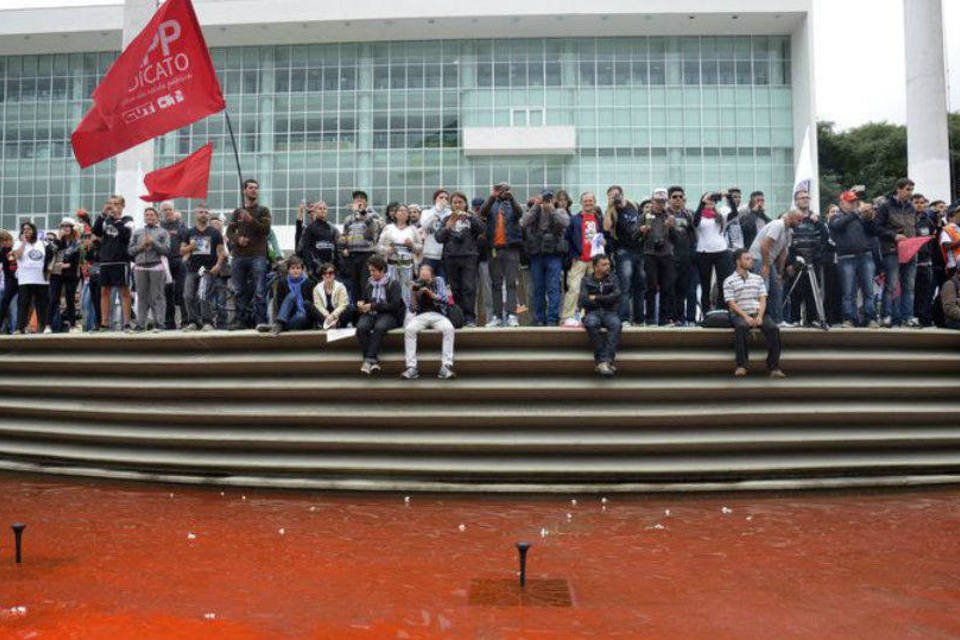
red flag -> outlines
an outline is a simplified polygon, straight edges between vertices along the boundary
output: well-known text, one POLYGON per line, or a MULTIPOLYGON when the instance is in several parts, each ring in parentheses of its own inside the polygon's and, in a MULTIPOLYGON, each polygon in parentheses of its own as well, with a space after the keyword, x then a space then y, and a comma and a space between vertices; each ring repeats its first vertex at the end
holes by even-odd
POLYGON ((208 181, 213 147, 212 143, 207 143, 188 157, 172 165, 148 173, 144 178, 144 183, 150 193, 139 197, 143 200, 149 202, 157 202, 178 197, 185 197, 206 199, 208 190, 208 181))
POLYGON ((224 109, 225 103, 198 21, 190 0, 167 0, 144 29, 119 56, 94 91, 92 97, 94 104, 71 136, 76 159, 83 168, 110 157, 145 141, 189 124, 224 109))
POLYGON ((898 257, 898 263, 903 264, 909 262, 918 252, 923 245, 933 239, 933 236, 919 236, 906 239, 897 243, 898 257))

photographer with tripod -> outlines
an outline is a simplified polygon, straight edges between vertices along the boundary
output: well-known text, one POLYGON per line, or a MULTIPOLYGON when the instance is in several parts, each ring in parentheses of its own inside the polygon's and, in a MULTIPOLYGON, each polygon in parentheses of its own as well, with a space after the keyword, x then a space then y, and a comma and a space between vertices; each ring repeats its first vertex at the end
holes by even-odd
MULTIPOLYGON (((801 322, 801 306, 805 307, 805 324, 809 326, 813 325, 815 316, 822 328, 827 326, 823 305, 822 268, 829 249, 830 236, 827 226, 815 216, 811 210, 805 209, 799 223, 793 231, 792 238, 789 249, 786 275, 792 279, 789 288, 789 298, 791 303, 790 321, 796 324, 801 322)), ((805 193, 799 191, 797 196, 805 193)))

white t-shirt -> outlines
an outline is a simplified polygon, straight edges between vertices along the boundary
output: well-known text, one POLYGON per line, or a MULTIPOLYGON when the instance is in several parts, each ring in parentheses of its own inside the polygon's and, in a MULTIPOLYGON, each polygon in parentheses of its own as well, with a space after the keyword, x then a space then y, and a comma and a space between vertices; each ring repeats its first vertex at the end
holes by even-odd
POLYGON ((15 252, 22 246, 26 247, 22 256, 18 261, 17 272, 17 278, 20 285, 44 285, 49 283, 44 273, 45 255, 45 247, 43 243, 38 241, 33 243, 18 241, 13 248, 15 252))
POLYGON ((381 253, 386 257, 388 247, 394 250, 388 261, 397 263, 404 266, 412 265, 416 258, 416 253, 420 245, 420 241, 418 229, 409 224, 402 230, 392 223, 385 227, 381 233, 378 246, 381 253), (408 239, 412 242, 412 247, 405 245, 408 239))
POLYGON ((724 251, 729 248, 721 230, 721 220, 718 213, 716 218, 710 218, 702 217, 699 225, 697 228, 697 252, 708 253, 714 253, 724 251))
POLYGON ((761 247, 763 242, 766 238, 770 238, 774 241, 769 253, 769 257, 771 264, 775 262, 777 258, 789 245, 792 238, 792 230, 786 227, 782 218, 778 218, 770 223, 766 224, 758 232, 749 250, 758 264, 762 263, 762 258, 761 247))
POLYGON ((437 260, 441 259, 443 251, 443 244, 439 243, 435 238, 435 234, 442 226, 452 211, 448 208, 440 210, 433 207, 422 213, 420 221, 421 236, 423 237, 423 257, 437 260))

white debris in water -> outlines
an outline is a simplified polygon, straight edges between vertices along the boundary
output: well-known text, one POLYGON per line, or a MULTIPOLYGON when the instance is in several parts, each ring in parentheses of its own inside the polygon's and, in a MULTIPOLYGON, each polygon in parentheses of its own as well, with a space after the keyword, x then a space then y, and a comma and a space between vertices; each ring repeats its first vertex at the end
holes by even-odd
POLYGON ((27 613, 27 608, 24 606, 12 606, 8 611, 10 616, 25 616, 27 613))
POLYGON ((671 516, 671 511, 668 507, 664 512, 664 515, 668 517, 671 516))
POLYGON ((225 492, 221 491, 220 494, 221 497, 225 496, 225 492))
POLYGON ((571 499, 571 505, 573 506, 577 506, 578 503, 576 499, 571 499))
POLYGON ((247 499, 245 495, 242 495, 241 498, 241 500, 245 501, 247 499))
POLYGON ((212 613, 205 613, 203 617, 207 620, 212 620, 216 619, 216 614, 211 612, 212 613))
POLYGON ((726 515, 732 514, 733 510, 733 509, 724 506, 721 508, 721 512, 726 515))
POLYGON ((753 517, 752 515, 748 515, 747 517, 746 515, 746 520, 748 521, 752 521, 753 517))
POLYGON ((541 528, 540 533, 541 538, 545 538, 548 534, 549 536, 549 531, 545 528, 541 528))
POLYGON ((568 521, 572 520, 573 516, 573 514, 568 512, 566 515, 566 517, 568 521))
POLYGON ((647 528, 657 530, 663 530, 666 528, 663 524, 659 523, 657 523, 652 526, 647 528))
POLYGON ((193 532, 188 532, 187 537, 188 540, 194 540, 197 538, 196 534, 192 533, 193 532))
POLYGON ((309 509, 310 512, 315 512, 316 510, 316 506, 310 506, 309 509))
POLYGON ((174 498, 174 493, 169 493, 169 497, 170 499, 174 498))
POLYGON ((285 528, 280 528, 278 531, 279 535, 283 536, 284 534, 285 536, 285 528))
POLYGON ((404 503, 406 504, 410 504, 411 500, 410 496, 405 496, 404 499, 404 503))
POLYGON ((608 499, 606 497, 602 497, 601 500, 601 504, 606 504, 608 503, 608 499))
POLYGON ((460 532, 464 532, 466 529, 466 525, 461 523, 458 527, 458 528, 460 532))

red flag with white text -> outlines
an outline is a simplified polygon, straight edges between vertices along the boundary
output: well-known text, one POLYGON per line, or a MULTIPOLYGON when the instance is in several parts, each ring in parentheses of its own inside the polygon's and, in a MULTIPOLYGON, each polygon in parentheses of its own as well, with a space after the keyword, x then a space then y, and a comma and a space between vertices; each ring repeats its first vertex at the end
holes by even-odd
POLYGON ((149 23, 121 54, 92 93, 93 105, 71 136, 75 158, 83 169, 150 139, 190 124, 225 108, 224 98, 194 10, 190 0, 167 0, 158 10, 149 23))
POLYGON ((156 202, 181 197, 206 199, 208 190, 208 183, 213 147, 212 143, 207 143, 188 157, 172 165, 148 173, 144 178, 144 184, 150 192, 146 195, 140 196, 142 200, 149 202, 156 202))

